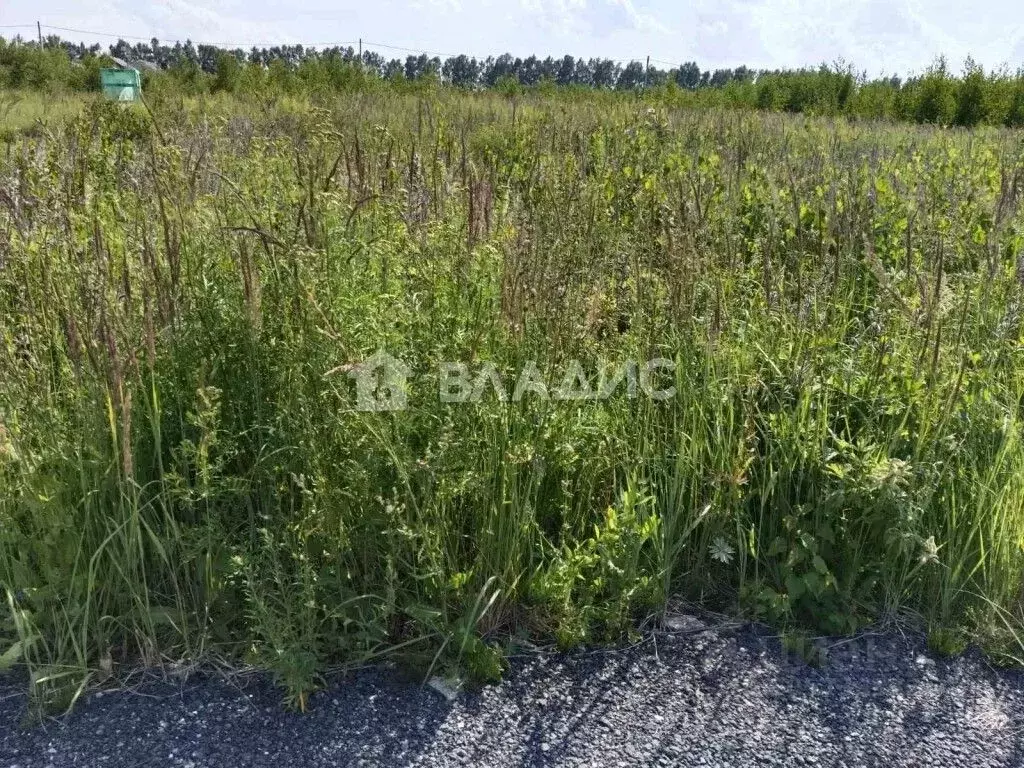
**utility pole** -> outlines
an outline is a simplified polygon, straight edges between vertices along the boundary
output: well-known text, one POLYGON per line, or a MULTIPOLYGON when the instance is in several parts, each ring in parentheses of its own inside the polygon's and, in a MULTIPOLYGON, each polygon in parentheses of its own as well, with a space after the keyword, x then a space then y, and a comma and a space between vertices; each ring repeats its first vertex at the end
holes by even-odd
POLYGON ((39 47, 42 48, 43 46, 43 41, 41 31, 41 24, 37 19, 37 30, 39 47))
POLYGON ((646 60, 645 76, 644 83, 645 89, 649 87, 650 58, 648 54, 646 60))
POLYGON ((359 62, 361 68, 362 62, 362 39, 360 36, 359 41, 359 62))

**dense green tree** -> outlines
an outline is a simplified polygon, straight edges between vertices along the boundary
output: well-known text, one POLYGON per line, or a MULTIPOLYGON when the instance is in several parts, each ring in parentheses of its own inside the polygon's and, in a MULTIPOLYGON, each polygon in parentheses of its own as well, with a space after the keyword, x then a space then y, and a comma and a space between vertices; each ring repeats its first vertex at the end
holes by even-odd
POLYGON ((911 83, 911 88, 914 95, 914 119, 920 123, 949 124, 953 118, 957 109, 955 89, 955 85, 948 73, 945 60, 941 58, 921 79, 911 83))
POLYGON ((1019 72, 1014 80, 1010 89, 1010 96, 1006 115, 1003 122, 1008 126, 1013 127, 1024 127, 1024 72, 1019 72))
POLYGON ((214 78, 211 87, 211 91, 236 91, 242 66, 238 56, 234 53, 226 51, 219 51, 216 58, 214 78))
POLYGON ((642 87, 646 84, 646 74, 644 66, 641 62, 635 61, 631 61, 622 71, 617 80, 616 87, 621 90, 625 90, 636 89, 642 87))
POLYGON ((701 78, 701 71, 698 65, 694 62, 687 62, 680 66, 675 72, 675 82, 680 86, 694 91, 699 86, 701 78))
POLYGON ((591 59, 588 65, 592 74, 592 83, 595 87, 602 88, 614 88, 618 82, 621 71, 619 64, 612 60, 608 59, 591 59))
POLYGON ((985 117, 984 95, 986 82, 983 70, 972 59, 968 59, 965 65, 964 74, 958 85, 956 99, 956 110, 953 121, 956 125, 970 127, 979 124, 985 117))
POLYGON ((480 72, 480 66, 476 59, 463 55, 446 59, 442 68, 442 73, 446 81, 456 86, 467 88, 477 85, 480 72))

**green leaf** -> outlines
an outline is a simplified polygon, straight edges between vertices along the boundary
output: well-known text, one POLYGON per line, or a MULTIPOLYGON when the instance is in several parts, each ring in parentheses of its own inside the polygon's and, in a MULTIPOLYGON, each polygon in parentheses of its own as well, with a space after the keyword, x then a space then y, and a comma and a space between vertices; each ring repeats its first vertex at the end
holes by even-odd
POLYGON ((13 643, 0 657, 0 672, 7 671, 18 661, 23 657, 23 642, 19 640, 13 643))
POLYGON ((789 574, 786 579, 786 583, 787 591, 791 600, 798 600, 805 590, 805 583, 795 574, 789 574))
POLYGON ((820 577, 816 573, 811 572, 804 575, 803 580, 806 585, 808 591, 816 598, 820 597, 823 589, 820 577))

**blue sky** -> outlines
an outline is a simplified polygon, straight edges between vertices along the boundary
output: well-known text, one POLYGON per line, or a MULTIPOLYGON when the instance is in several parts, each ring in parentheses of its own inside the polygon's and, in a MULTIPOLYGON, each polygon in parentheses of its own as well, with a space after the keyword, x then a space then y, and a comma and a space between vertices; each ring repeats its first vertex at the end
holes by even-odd
MULTIPOLYGON (((1012 70, 1024 65, 1024 5, 1017 0, 985 0, 969 3, 947 0, 745 0, 674 2, 670 0, 417 0, 293 0, 285 4, 259 0, 0 0, 0 25, 42 24, 172 41, 176 39, 243 45, 276 43, 331 44, 358 40, 442 53, 488 54, 605 56, 621 60, 652 58, 661 66, 695 59, 704 69, 724 66, 789 67, 844 60, 873 75, 921 71, 941 52, 958 71, 968 54, 988 68, 1006 65, 1012 70)), ((59 32, 68 38, 107 43, 109 38, 59 32)), ((35 33, 27 29, 0 29, 3 35, 35 33)), ((406 53, 370 46, 389 56, 405 57, 406 53)))

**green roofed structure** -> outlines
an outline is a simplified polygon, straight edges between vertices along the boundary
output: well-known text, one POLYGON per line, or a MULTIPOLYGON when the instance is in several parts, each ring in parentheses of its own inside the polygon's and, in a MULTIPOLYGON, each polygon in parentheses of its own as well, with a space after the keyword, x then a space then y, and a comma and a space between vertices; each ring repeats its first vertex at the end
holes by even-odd
POLYGON ((108 98, 119 101, 132 102, 141 100, 141 78, 138 69, 128 67, 119 69, 111 68, 105 68, 100 70, 101 89, 108 98))

